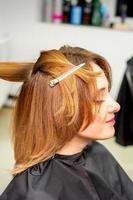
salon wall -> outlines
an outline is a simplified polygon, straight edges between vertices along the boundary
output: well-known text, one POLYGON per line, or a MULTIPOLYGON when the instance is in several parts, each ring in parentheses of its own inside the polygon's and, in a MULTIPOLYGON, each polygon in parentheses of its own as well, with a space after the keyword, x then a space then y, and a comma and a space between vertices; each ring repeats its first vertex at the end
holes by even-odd
MULTIPOLYGON (((115 31, 110 29, 90 27, 91 26, 74 26, 70 25, 48 24, 40 22, 41 16, 41 4, 42 0, 4 0, 0 0, 0 24, 1 28, 0 32, 4 32, 8 34, 10 38, 10 53, 9 60, 29 60, 36 59, 39 54, 40 50, 52 48, 58 48, 64 44, 69 44, 75 46, 80 46, 97 52, 103 55, 107 58, 111 65, 113 70, 113 79, 112 96, 116 97, 123 74, 126 66, 125 62, 133 53, 133 32, 127 32, 115 31)), ((113 18, 115 0, 109 1, 102 0, 111 6, 111 15, 113 18)), ((17 86, 13 86, 12 93, 16 93, 17 86)))

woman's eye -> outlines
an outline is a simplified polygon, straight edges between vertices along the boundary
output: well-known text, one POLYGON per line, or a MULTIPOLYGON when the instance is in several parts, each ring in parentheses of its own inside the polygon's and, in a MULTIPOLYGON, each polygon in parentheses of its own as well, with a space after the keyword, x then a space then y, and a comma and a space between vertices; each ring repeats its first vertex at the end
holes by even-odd
POLYGON ((104 103, 106 101, 102 99, 103 100, 95 100, 95 103, 100 104, 104 103))

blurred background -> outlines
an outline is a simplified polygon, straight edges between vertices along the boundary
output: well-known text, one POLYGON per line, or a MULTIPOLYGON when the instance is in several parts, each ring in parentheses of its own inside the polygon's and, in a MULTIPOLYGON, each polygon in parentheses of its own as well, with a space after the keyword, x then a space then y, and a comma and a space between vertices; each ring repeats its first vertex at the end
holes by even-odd
MULTIPOLYGON (((133 127, 131 127, 133 116, 132 114, 128 115, 128 113, 133 113, 133 108, 132 101, 128 104, 128 99, 132 99, 133 84, 133 66, 132 62, 133 50, 133 8, 132 1, 120 0, 38 0, 0 0, 0 61, 35 61, 39 55, 40 51, 49 49, 58 48, 63 45, 79 46, 98 53, 104 56, 109 62, 112 68, 113 77, 113 81, 111 93, 114 98, 118 99, 124 109, 120 114, 126 118, 126 120, 121 120, 120 116, 117 117, 116 136, 113 138, 105 141, 101 141, 110 151, 122 166, 133 181, 133 127), (127 81, 127 84, 123 86, 123 79, 127 81)), ((13 110, 18 93, 22 83, 11 83, 0 79, 0 193, 2 192, 12 178, 9 172, 3 169, 10 169, 14 164, 14 160, 11 142, 10 143, 11 123, 13 114, 13 110)))

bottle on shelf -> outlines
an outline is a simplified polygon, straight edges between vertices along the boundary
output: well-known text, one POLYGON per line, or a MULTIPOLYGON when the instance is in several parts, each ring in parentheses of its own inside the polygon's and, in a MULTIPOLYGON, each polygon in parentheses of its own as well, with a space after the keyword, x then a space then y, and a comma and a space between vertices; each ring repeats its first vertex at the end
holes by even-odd
POLYGON ((92 3, 92 13, 91 24, 94 26, 101 26, 102 25, 102 21, 101 8, 101 4, 100 0, 93 0, 92 3))
POLYGON ((61 23, 63 19, 63 4, 62 0, 54 0, 53 3, 53 22, 56 23, 61 23))
POLYGON ((108 8, 105 4, 102 4, 101 7, 102 23, 102 26, 105 27, 110 27, 110 16, 108 8))
POLYGON ((86 25, 91 24, 91 19, 92 5, 92 0, 85 0, 84 3, 83 7, 83 11, 82 24, 86 25))
POLYGON ((127 4, 126 3, 122 3, 121 7, 120 11, 121 9, 121 23, 125 23, 126 22, 127 12, 127 4))
POLYGON ((70 23, 70 16, 71 4, 71 0, 64 0, 63 5, 63 23, 70 23))
POLYGON ((127 15, 127 9, 128 9, 127 5, 125 1, 123 1, 122 4, 121 3, 119 10, 120 8, 120 11, 121 21, 118 23, 113 24, 112 28, 118 30, 122 30, 129 31, 133 30, 132 26, 131 25, 127 23, 126 19, 127 15))
POLYGON ((80 1, 76 0, 71 0, 71 5, 70 18, 70 22, 71 24, 80 25, 82 22, 82 10, 83 12, 82 6, 80 1))
POLYGON ((53 18, 52 20, 53 14, 53 0, 43 0, 42 3, 42 21, 47 22, 52 22, 53 18))

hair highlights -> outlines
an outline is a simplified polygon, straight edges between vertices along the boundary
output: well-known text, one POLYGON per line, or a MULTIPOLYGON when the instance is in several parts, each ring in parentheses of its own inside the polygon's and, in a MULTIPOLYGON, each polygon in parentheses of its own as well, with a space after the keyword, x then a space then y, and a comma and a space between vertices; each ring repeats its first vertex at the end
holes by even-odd
POLYGON ((14 122, 13 137, 14 149, 16 164, 13 170, 14 174, 20 173, 29 167, 45 160, 49 159, 73 137, 79 130, 82 125, 85 118, 87 119, 86 127, 92 121, 93 117, 92 106, 94 103, 94 96, 96 88, 95 78, 99 73, 93 72, 91 65, 92 62, 98 64, 104 72, 110 84, 111 82, 111 73, 109 63, 102 57, 94 53, 78 47, 65 47, 65 46, 57 50, 53 50, 41 52, 41 55, 35 64, 13 64, 8 68, 4 68, 4 65, 0 64, 0 78, 12 81, 24 81, 17 101, 14 122), (60 82, 55 86, 52 89, 49 84, 50 80, 60 75, 72 67, 86 62, 85 66, 78 70, 73 74, 60 82))

